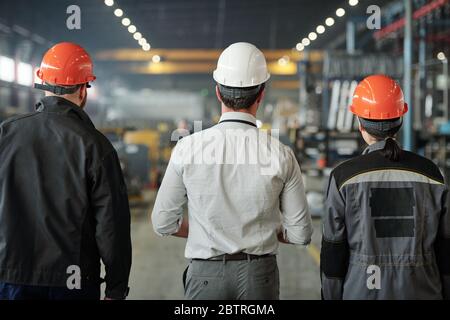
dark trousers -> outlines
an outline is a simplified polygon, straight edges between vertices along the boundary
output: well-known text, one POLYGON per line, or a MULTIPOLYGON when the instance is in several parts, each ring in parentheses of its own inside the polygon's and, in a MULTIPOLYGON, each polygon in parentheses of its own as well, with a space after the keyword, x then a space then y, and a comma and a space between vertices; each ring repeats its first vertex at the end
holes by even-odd
POLYGON ((0 300, 100 300, 100 285, 86 285, 80 289, 75 289, 71 290, 65 287, 30 286, 26 285, 18 285, 0 282, 0 300))

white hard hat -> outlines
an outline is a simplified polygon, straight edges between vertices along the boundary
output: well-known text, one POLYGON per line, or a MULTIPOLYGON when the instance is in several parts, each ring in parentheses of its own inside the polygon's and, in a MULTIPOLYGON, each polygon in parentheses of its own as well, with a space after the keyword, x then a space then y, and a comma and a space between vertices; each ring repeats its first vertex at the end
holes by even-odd
POLYGON ((259 49, 250 43, 243 42, 239 42, 231 45, 224 50, 221 54, 218 61, 217 68, 213 73, 213 77, 216 82, 222 85, 232 87, 247 87, 256 86, 266 82, 270 77, 264 55, 259 49))

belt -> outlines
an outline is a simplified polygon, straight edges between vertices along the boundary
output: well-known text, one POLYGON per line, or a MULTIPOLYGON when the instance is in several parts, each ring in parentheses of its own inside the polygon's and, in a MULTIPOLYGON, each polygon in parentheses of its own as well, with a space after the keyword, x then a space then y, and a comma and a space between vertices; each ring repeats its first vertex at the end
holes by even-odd
POLYGON ((230 261, 249 260, 253 260, 257 259, 273 257, 274 255, 272 254, 256 255, 244 253, 238 253, 234 254, 225 254, 217 256, 207 259, 199 259, 195 258, 191 260, 202 261, 230 261))

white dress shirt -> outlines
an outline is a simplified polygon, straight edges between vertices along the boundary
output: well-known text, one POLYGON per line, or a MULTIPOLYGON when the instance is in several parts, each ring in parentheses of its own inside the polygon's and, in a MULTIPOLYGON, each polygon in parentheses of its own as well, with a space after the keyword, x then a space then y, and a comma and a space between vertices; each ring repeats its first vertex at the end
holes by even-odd
POLYGON ((309 243, 312 235, 311 217, 309 213, 300 169, 292 150, 267 133, 256 128, 256 119, 251 115, 239 112, 227 112, 222 115, 219 124, 184 138, 178 142, 174 150, 156 199, 152 215, 152 221, 155 232, 161 235, 170 235, 178 232, 183 216, 183 205, 188 202, 189 232, 185 253, 186 258, 206 259, 226 253, 231 254, 241 252, 257 255, 276 254, 278 246, 277 234, 281 229, 286 240, 292 243, 305 245, 309 243))

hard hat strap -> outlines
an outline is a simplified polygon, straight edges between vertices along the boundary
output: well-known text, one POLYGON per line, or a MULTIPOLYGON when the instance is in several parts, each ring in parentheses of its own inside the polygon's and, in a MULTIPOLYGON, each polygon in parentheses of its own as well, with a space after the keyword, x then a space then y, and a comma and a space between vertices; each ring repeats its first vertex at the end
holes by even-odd
POLYGON ((221 84, 218 84, 220 93, 225 96, 227 97, 236 99, 241 98, 245 98, 254 96, 259 93, 261 89, 261 85, 256 86, 253 88, 249 88, 231 87, 225 86, 221 84))
POLYGON ((57 95, 60 95, 71 94, 75 92, 79 89, 80 85, 70 86, 72 87, 55 86, 47 84, 43 84, 35 83, 34 88, 42 90, 51 92, 57 95))
POLYGON ((371 129, 383 132, 383 131, 387 131, 391 129, 395 128, 401 125, 402 123, 402 119, 401 117, 399 118, 395 121, 370 121, 370 120, 359 117, 359 120, 361 124, 364 128, 371 129))

